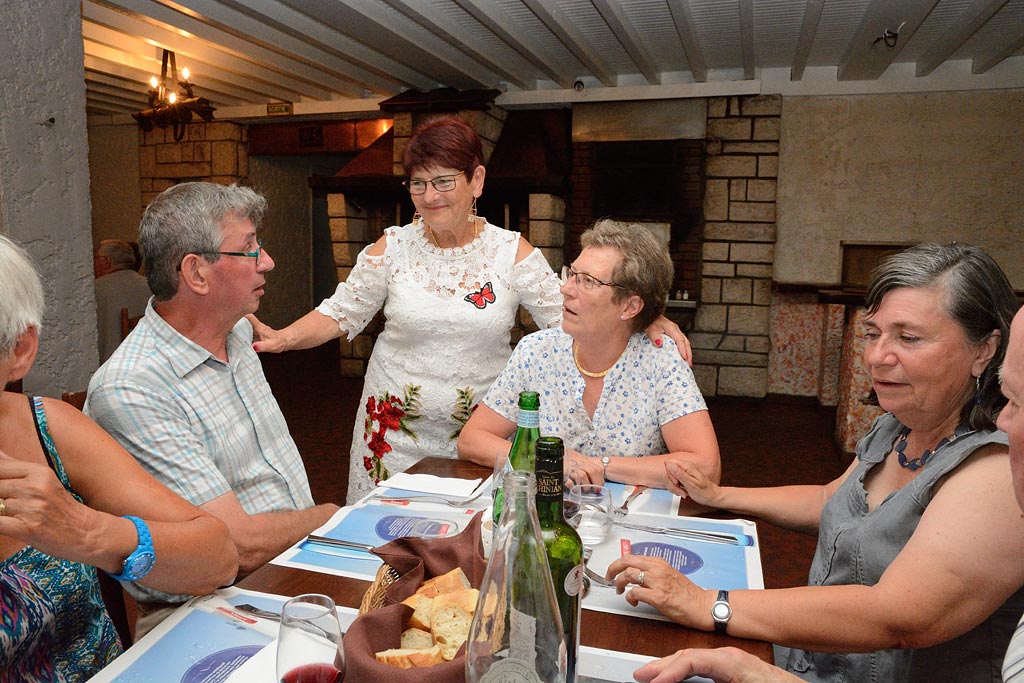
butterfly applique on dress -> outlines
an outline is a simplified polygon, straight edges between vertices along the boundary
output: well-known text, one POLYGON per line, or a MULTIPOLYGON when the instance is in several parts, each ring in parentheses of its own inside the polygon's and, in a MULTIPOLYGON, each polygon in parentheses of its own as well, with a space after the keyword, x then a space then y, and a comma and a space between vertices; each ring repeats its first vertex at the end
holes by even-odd
POLYGON ((494 303, 495 299, 495 295, 492 287, 492 283, 488 280, 478 292, 472 292, 464 297, 464 300, 473 304, 477 309, 484 309, 490 303, 494 303))

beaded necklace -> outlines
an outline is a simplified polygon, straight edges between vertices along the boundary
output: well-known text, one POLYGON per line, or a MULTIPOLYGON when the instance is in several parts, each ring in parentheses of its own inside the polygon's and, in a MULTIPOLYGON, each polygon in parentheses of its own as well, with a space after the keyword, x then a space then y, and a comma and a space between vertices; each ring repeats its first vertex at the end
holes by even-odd
POLYGON ((907 438, 912 430, 905 426, 901 428, 897 441, 894 446, 900 466, 908 469, 913 472, 925 466, 928 462, 941 448, 967 433, 973 431, 965 421, 958 425, 952 436, 943 438, 934 449, 925 449, 919 458, 908 459, 904 452, 907 444, 907 438))

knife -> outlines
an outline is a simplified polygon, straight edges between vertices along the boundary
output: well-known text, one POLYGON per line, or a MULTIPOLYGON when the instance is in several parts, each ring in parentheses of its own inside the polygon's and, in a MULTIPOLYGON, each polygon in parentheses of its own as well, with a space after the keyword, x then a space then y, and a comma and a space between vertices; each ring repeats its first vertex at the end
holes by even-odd
POLYGON ((370 545, 310 534, 306 537, 305 542, 309 543, 325 545, 338 547, 366 552, 369 552, 375 547, 370 545))
POLYGON ((753 546, 753 539, 746 534, 738 535, 721 532, 705 531, 646 525, 613 520, 613 524, 625 528, 656 534, 666 535, 691 540, 713 543, 743 546, 753 546))

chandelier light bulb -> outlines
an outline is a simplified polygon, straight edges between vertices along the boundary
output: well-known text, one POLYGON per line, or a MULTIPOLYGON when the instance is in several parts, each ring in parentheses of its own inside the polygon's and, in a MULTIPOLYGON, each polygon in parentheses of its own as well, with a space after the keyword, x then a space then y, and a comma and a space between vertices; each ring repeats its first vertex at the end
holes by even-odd
POLYGON ((174 104, 176 102, 177 98, 177 94, 173 92, 170 92, 168 96, 168 101, 170 104, 174 104))
POLYGON ((188 81, 190 76, 190 72, 188 68, 189 67, 183 67, 182 70, 182 77, 184 81, 188 81))
POLYGON ((157 89, 159 81, 156 76, 152 76, 149 81, 150 84, 153 89, 157 89))

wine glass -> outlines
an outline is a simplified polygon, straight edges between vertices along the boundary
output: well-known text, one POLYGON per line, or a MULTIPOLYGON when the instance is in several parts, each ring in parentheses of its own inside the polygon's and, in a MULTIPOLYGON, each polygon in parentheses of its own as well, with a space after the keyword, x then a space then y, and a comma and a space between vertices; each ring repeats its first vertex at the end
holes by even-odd
POLYGON ((277 651, 277 680, 281 683, 339 683, 344 673, 344 656, 341 644, 341 632, 334 601, 328 596, 320 594, 303 594, 289 600, 283 605, 277 651))
POLYGON ((611 512, 612 508, 611 489, 605 486, 594 484, 577 484, 571 488, 565 512, 566 521, 577 530, 584 545, 589 547, 603 542, 608 535, 612 526, 611 512))

